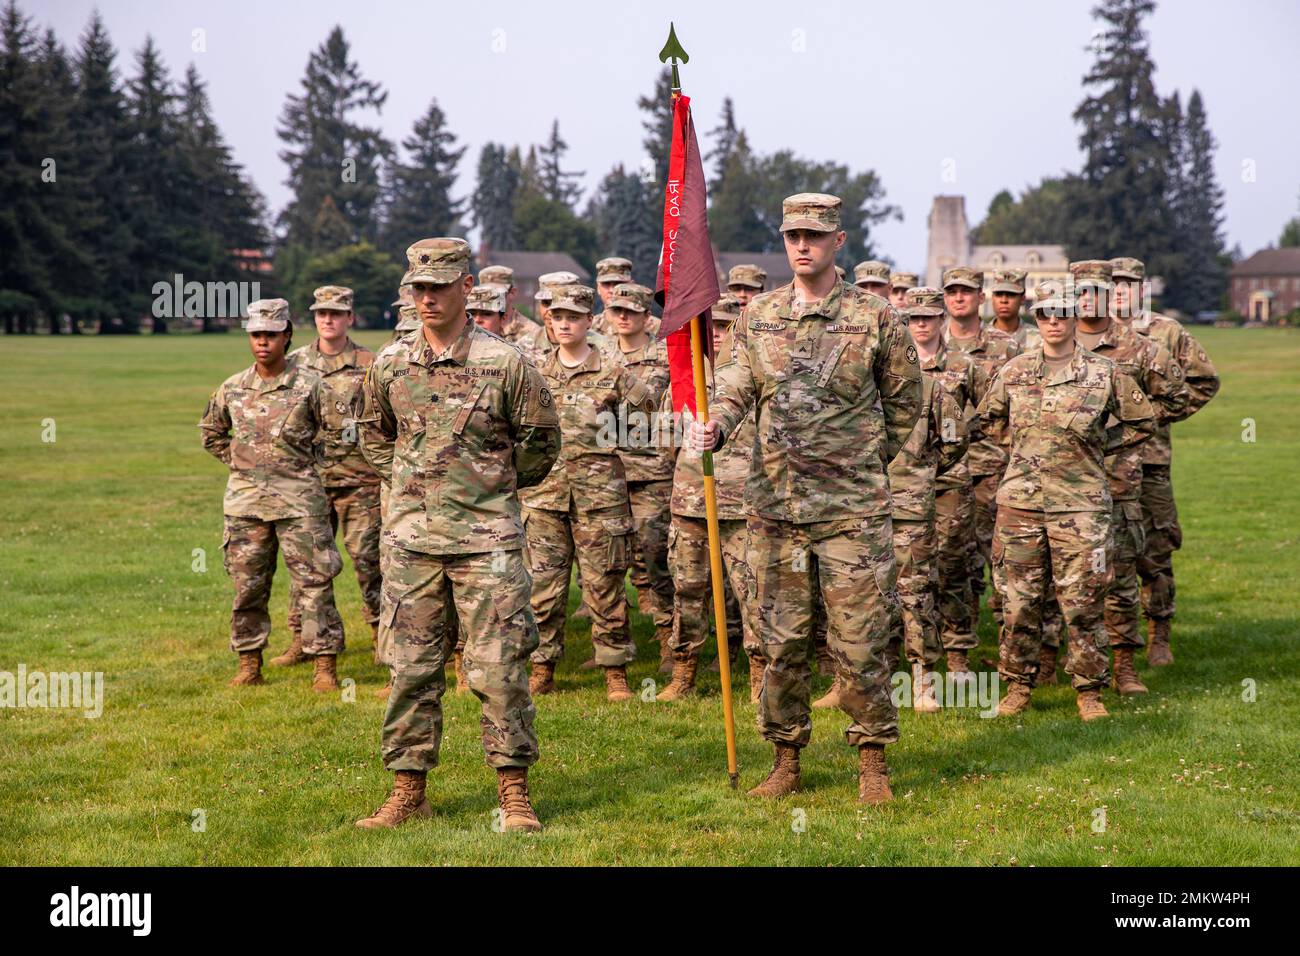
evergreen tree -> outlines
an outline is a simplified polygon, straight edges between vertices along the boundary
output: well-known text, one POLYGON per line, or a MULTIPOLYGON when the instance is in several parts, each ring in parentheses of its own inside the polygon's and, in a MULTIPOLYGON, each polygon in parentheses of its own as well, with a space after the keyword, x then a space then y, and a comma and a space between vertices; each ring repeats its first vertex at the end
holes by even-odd
POLYGON ((754 157, 750 149, 746 133, 739 131, 709 193, 709 212, 710 238, 720 251, 767 251, 773 242, 768 225, 759 217, 755 204, 760 189, 754 157))
POLYGON ((286 244, 304 243, 325 198, 330 197, 349 225, 347 234, 338 237, 338 245, 350 244, 358 237, 373 238, 377 233, 376 211, 380 197, 380 166, 393 149, 377 128, 361 125, 358 114, 367 110, 382 111, 387 95, 378 83, 363 79, 340 27, 335 27, 321 46, 310 55, 300 95, 289 97, 281 115, 277 133, 286 146, 279 156, 289 167, 288 184, 294 196, 279 217, 286 244))
POLYGON ((1182 256, 1180 280, 1170 288, 1169 302, 1189 314, 1218 307, 1227 289, 1226 250, 1221 228, 1223 221, 1223 193, 1214 171, 1213 160, 1216 143, 1207 123, 1203 101, 1199 91, 1194 89, 1188 101, 1183 133, 1186 162, 1181 171, 1179 200, 1176 207, 1182 256))
POLYGON ((971 231, 974 244, 996 245, 1057 243, 1067 233, 1070 210, 1070 186, 1069 179, 1048 177, 1036 185, 1026 189, 1017 200, 1009 191, 1003 190, 994 197, 984 220, 971 231))
POLYGON ((447 126, 445 115, 435 100, 413 128, 411 136, 401 143, 408 157, 405 163, 394 159, 389 165, 385 225, 385 245, 389 253, 404 264, 404 251, 413 241, 426 236, 449 236, 461 233, 460 217, 465 203, 450 196, 456 180, 456 169, 465 151, 464 147, 456 148, 456 137, 447 126))
POLYGON ((713 149, 704 155, 705 160, 713 162, 714 174, 708 185, 711 195, 721 189, 727 169, 728 161, 742 134, 736 123, 733 100, 729 97, 724 98, 718 126, 709 132, 714 142, 713 149))
MULTIPOLYGON (((393 262, 391 257, 368 243, 362 242, 339 247, 335 246, 307 259, 298 270, 292 285, 288 287, 290 302, 309 303, 314 289, 324 284, 343 284, 354 290, 354 311, 361 327, 380 327, 394 291, 401 279, 404 269, 393 262)), ((325 204, 331 203, 330 198, 326 196, 325 204)))
POLYGON ((504 146, 488 142, 481 150, 477 171, 477 182, 472 201, 475 223, 479 230, 481 243, 492 249, 514 249, 518 247, 518 237, 514 221, 514 209, 520 185, 520 172, 517 166, 510 163, 504 146))
POLYGON ((1278 243, 1279 247, 1286 248, 1300 247, 1300 214, 1291 219, 1285 224, 1278 243))
POLYGON ((536 157, 538 187, 543 196, 549 201, 562 204, 570 209, 574 208, 582 190, 575 181, 581 177, 583 173, 562 170, 562 160, 569 147, 559 134, 558 120, 555 120, 546 144, 537 149, 535 154, 530 150, 530 158, 536 157))
POLYGON ((646 214, 649 188, 637 175, 626 172, 623 166, 619 164, 604 178, 594 199, 588 209, 586 219, 596 224, 598 248, 597 258, 616 255, 627 257, 634 263, 634 279, 644 285, 653 285, 662 242, 661 225, 646 214))
POLYGON ((663 195, 667 182, 673 126, 673 114, 671 69, 665 68, 660 71, 652 95, 638 97, 638 107, 646 114, 642 122, 646 135, 642 142, 646 155, 654 164, 657 191, 656 212, 662 217, 663 195))

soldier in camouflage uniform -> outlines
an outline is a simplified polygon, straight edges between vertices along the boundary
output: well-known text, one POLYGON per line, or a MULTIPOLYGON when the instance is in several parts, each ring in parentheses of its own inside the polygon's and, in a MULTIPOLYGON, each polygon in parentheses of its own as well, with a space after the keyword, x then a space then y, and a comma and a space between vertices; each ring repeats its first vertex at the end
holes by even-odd
MULTIPOLYGON (((980 598, 985 588, 985 567, 989 565, 996 507, 995 501, 998 484, 1007 462, 1007 447, 987 434, 983 439, 971 443, 965 459, 974 491, 973 534, 966 538, 971 597, 972 641, 968 647, 948 647, 948 672, 964 673, 969 671, 968 652, 974 645, 974 628, 978 627, 980 598)), ((983 382, 991 382, 997 370, 1021 351, 1010 335, 980 323, 980 307, 984 300, 982 272, 968 267, 956 267, 943 272, 942 286, 949 322, 945 337, 948 350, 966 352, 979 367, 983 382)), ((1001 599, 995 584, 989 598, 989 607, 996 617, 1000 615, 1001 599)))
POLYGON ((889 287, 889 301, 901 313, 907 306, 907 290, 920 286, 919 277, 914 273, 896 272, 890 274, 889 287))
POLYGON ((608 308, 616 287, 621 284, 634 282, 632 270, 633 265, 630 260, 620 257, 609 257, 599 261, 596 266, 596 290, 601 306, 601 311, 593 316, 591 329, 607 339, 614 337, 617 333, 609 324, 604 310, 608 308))
POLYGON ((1011 686, 998 708, 999 716, 1015 715, 1028 708, 1041 654, 1043 609, 1051 581, 1069 630, 1069 649, 1065 667, 1075 686, 1080 717, 1086 721, 1108 715, 1099 695, 1109 680, 1108 638, 1103 621, 1103 601, 1112 574, 1107 556, 1113 510, 1104 458, 1108 452, 1138 444, 1153 432, 1154 416, 1144 393, 1114 362, 1085 350, 1075 339, 1075 304, 1069 297, 1041 293, 1033 305, 1044 344, 1005 363, 978 407, 979 422, 986 433, 1007 432, 1011 441, 1008 466, 999 488, 992 568, 1005 601, 1000 647, 1000 674, 1011 686))
POLYGON ((739 264, 730 268, 726 282, 727 293, 735 298, 742 309, 747 306, 752 297, 764 291, 767 279, 767 272, 755 264, 739 264))
POLYGON ((499 265, 489 265, 478 272, 478 282, 480 286, 498 286, 503 288, 505 293, 505 313, 501 331, 496 333, 512 343, 517 344, 528 335, 535 334, 541 327, 540 323, 533 320, 522 314, 516 307, 518 291, 514 281, 514 274, 511 268, 499 265))
POLYGON ((1026 298, 1026 272, 1022 270, 1008 269, 993 272, 989 292, 992 298, 994 316, 991 327, 1010 335, 1016 342, 1021 351, 1041 346, 1041 337, 1032 323, 1023 319, 1021 314, 1026 298))
MULTIPOLYGON (((1113 288, 1111 264, 1102 260, 1072 262, 1069 268, 1077 296, 1077 338, 1081 346, 1112 361, 1138 384, 1149 401, 1158 426, 1185 418, 1188 396, 1182 371, 1162 345, 1131 332, 1110 316, 1106 301, 1113 288)), ((1122 696, 1148 692, 1136 673, 1134 655, 1144 643, 1138 626, 1140 589, 1137 561, 1144 544, 1140 499, 1143 456, 1147 442, 1107 454, 1106 465, 1113 504, 1110 563, 1114 579, 1106 593, 1104 620, 1114 654, 1114 686, 1122 696)), ((1055 633, 1045 632, 1039 674, 1055 673, 1060 634, 1057 628, 1055 633)))
MULTIPOLYGON (((656 699, 669 702, 694 693, 699 654, 709 635, 712 606, 711 572, 702 455, 677 448, 671 500, 670 559, 675 586, 672 642, 673 678, 656 699)), ((751 412, 723 448, 713 455, 714 483, 722 562, 727 585, 728 643, 733 646, 736 640, 735 626, 739 624, 739 637, 750 661, 751 703, 757 703, 765 662, 760 644, 747 615, 753 582, 746 550, 745 484, 749 477, 755 425, 751 412)), ((741 313, 740 302, 728 294, 711 310, 718 361, 730 362, 732 326, 741 313)), ((661 401, 661 414, 672 415, 672 396, 666 389, 661 401)), ((705 378, 711 392, 714 384, 713 366, 706 357, 705 378)))
POLYGON ((466 298, 466 311, 470 319, 482 329, 504 339, 508 298, 503 286, 495 284, 491 285, 476 285, 466 298))
MULTIPOLYGON (((528 358, 536 367, 541 368, 556 348, 556 340, 549 326, 549 309, 554 289, 561 286, 579 284, 579 279, 575 274, 565 271, 543 274, 539 279, 539 288, 534 297, 542 324, 536 331, 525 336, 516 343, 528 358)), ((594 348, 603 350, 607 341, 606 337, 594 331, 589 331, 587 339, 589 345, 594 348)))
POLYGON ((572 566, 576 557, 592 619, 592 638, 596 663, 604 670, 608 700, 619 701, 631 698, 625 668, 635 657, 636 649, 629 628, 625 580, 633 545, 633 524, 620 448, 618 421, 621 408, 648 416, 655 406, 653 393, 629 370, 615 364, 587 342, 594 291, 578 284, 554 288, 549 320, 558 345, 540 369, 555 399, 563 436, 562 454, 547 479, 524 495, 529 564, 534 581, 531 603, 539 621, 540 643, 532 657, 531 692, 536 695, 553 692, 555 668, 563 654, 567 600, 572 566))
POLYGON ((413 331, 422 327, 415 310, 409 287, 403 286, 399 288, 398 298, 390 306, 397 310, 398 318, 389 342, 394 341, 413 331))
MULTIPOLYGON (((320 437, 324 459, 319 469, 329 503, 329 521, 336 534, 341 528, 345 547, 351 557, 361 593, 364 618, 371 629, 375 663, 380 663, 377 642, 379 609, 382 581, 379 554, 380 522, 380 478, 360 455, 354 415, 362 380, 375 355, 368 349, 353 342, 347 334, 354 321, 352 289, 340 286, 322 286, 314 291, 313 311, 319 339, 289 354, 288 361, 311 369, 321 380, 324 424, 320 437)), ((297 589, 291 586, 289 621, 292 638, 290 648, 270 662, 284 667, 308 660, 302 650, 301 617, 297 589)))
POLYGON ((337 689, 335 658, 344 648, 344 626, 334 603, 332 581, 342 566, 328 518, 329 502, 317 468, 321 462, 318 434, 326 425, 324 387, 315 372, 285 359, 292 335, 288 302, 279 298, 249 303, 246 327, 256 364, 226 380, 211 397, 200 423, 204 448, 230 469, 224 502, 225 525, 223 543, 226 570, 234 582, 236 592, 231 621, 231 647, 239 656, 239 670, 231 686, 262 684, 261 665, 271 626, 268 607, 278 548, 282 550, 297 596, 304 653, 315 660, 314 691, 337 689))
POLYGON ((433 813, 425 797, 426 773, 437 765, 442 733, 444 667, 461 628, 467 635, 464 666, 471 690, 481 701, 482 742, 488 764, 496 770, 503 829, 535 831, 541 828, 528 796, 527 772, 539 755, 526 679, 526 659, 537 643, 536 625, 529 602, 531 583, 523 556, 524 534, 516 491, 541 482, 559 455, 560 437, 554 402, 539 374, 508 344, 470 322, 463 306, 474 281, 468 270, 470 250, 462 238, 420 239, 407 250, 408 270, 402 282, 411 284, 424 329, 378 354, 365 379, 360 430, 363 454, 391 484, 383 531, 387 544, 380 640, 391 650, 393 681, 382 732, 383 764, 396 775, 390 796, 374 814, 356 823, 361 828, 387 828, 433 813))
POLYGON ((883 748, 898 739, 897 712, 891 698, 885 655, 892 618, 899 613, 886 462, 893 460, 910 435, 919 414, 922 388, 916 349, 900 316, 887 302, 835 278, 833 258, 846 239, 840 227, 840 198, 824 194, 798 194, 784 200, 781 229, 795 281, 752 300, 735 330, 731 363, 718 369, 711 422, 690 424, 691 446, 702 451, 724 444, 754 408, 756 437, 747 492, 748 529, 747 552, 755 578, 753 622, 768 661, 758 706, 759 731, 777 747, 773 771, 751 794, 774 798, 800 789, 799 753, 811 736, 809 651, 813 593, 822 594, 829 623, 829 642, 841 680, 840 705, 853 719, 845 739, 859 750, 859 799, 867 804, 892 800, 883 748))
POLYGON ((656 411, 647 416, 633 416, 627 423, 628 442, 620 446, 633 519, 634 543, 630 580, 637 591, 640 611, 654 619, 655 637, 661 648, 661 673, 670 673, 673 629, 673 580, 668 561, 668 537, 674 466, 671 441, 665 441, 658 406, 670 383, 666 344, 645 331, 654 292, 644 286, 626 283, 617 285, 606 305, 607 325, 614 337, 607 342, 604 357, 612 364, 627 368, 650 390, 656 411))
MULTIPOLYGON (((1146 547, 1137 564, 1142 585, 1142 605, 1149 622, 1148 665, 1162 666, 1174 662, 1170 646, 1172 617, 1176 611, 1172 553, 1182 546, 1182 532, 1177 516, 1170 471, 1172 448, 1168 422, 1160 422, 1152 439, 1144 445, 1141 502, 1146 547)), ((1207 352, 1176 320, 1144 310, 1144 264, 1135 258, 1123 257, 1111 260, 1115 282, 1115 317, 1136 333, 1160 343, 1182 371, 1189 396, 1185 417, 1197 412, 1215 396, 1221 383, 1207 352)))
POLYGON ((887 263, 877 260, 868 260, 858 263, 854 268, 854 284, 859 288, 879 296, 888 301, 890 297, 890 280, 891 270, 887 263))

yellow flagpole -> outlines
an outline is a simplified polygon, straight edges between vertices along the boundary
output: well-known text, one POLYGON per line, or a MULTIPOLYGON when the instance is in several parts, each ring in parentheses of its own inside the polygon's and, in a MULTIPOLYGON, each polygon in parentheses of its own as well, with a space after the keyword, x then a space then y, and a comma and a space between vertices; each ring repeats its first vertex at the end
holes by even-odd
MULTIPOLYGON (((729 782, 734 790, 739 780, 737 761, 735 724, 726 618, 723 570, 713 470, 712 451, 704 451, 702 466, 711 573, 713 603, 723 703, 729 782)), ((709 421, 708 395, 705 374, 705 360, 703 342, 705 317, 701 315, 691 319, 692 360, 698 420, 703 424, 709 421)))

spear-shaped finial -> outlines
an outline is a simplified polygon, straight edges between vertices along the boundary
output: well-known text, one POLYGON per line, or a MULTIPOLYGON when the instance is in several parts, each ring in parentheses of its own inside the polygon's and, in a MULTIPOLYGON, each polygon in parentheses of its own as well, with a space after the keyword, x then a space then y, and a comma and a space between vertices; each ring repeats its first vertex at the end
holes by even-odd
POLYGON ((670 32, 664 47, 660 52, 659 57, 661 63, 672 59, 672 88, 673 92, 679 92, 681 88, 678 72, 678 62, 689 63, 689 57, 682 47, 676 35, 673 23, 670 20, 670 32))

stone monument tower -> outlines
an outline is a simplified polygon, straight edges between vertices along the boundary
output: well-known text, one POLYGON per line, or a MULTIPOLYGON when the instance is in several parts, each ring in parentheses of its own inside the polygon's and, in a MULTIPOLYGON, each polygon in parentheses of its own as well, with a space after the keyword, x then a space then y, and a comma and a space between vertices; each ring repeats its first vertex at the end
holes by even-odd
POLYGON ((943 270, 957 265, 971 264, 972 251, 969 228, 964 205, 964 196, 936 196, 929 217, 929 231, 925 281, 926 285, 937 287, 941 281, 943 270))

